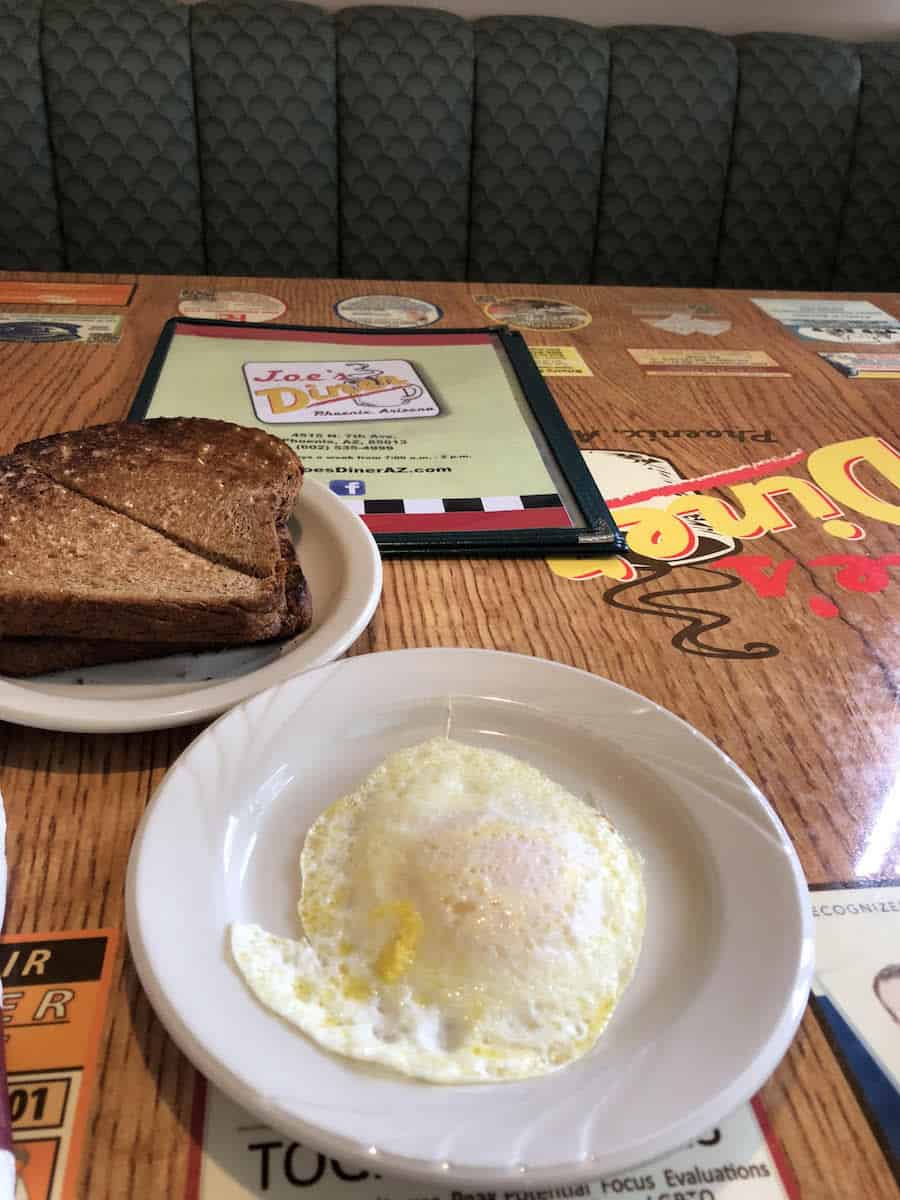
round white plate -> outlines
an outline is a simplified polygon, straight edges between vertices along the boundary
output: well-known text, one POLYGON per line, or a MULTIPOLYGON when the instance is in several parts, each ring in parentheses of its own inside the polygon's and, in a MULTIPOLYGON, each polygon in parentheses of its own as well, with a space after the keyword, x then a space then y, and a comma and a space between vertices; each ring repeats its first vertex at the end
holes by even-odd
POLYGON ((174 655, 165 658, 67 671, 22 680, 0 677, 0 719, 46 729, 91 732, 134 731, 181 725, 212 717, 250 696, 303 671, 329 662, 341 655, 364 630, 380 600, 382 581, 381 559, 376 544, 363 522, 320 482, 306 478, 289 526, 312 597, 313 619, 308 631, 288 641, 207 653, 174 655))
POLYGON ((544 660, 480 650, 424 649, 358 656, 290 680, 234 709, 204 732, 170 768, 145 815, 132 848, 127 885, 127 922, 131 948, 144 987, 160 1019, 189 1059, 236 1102, 297 1141, 377 1171, 437 1182, 559 1184, 626 1170, 701 1135, 757 1090, 785 1053, 805 1007, 813 959, 811 910, 799 863, 773 810, 749 779, 708 740, 667 711, 609 680, 544 660), (388 753, 447 731, 461 741, 504 750, 536 765, 572 792, 597 800, 644 858, 648 898, 647 931, 635 979, 597 1047, 579 1062, 542 1079, 470 1086, 433 1086, 329 1054, 256 1001, 229 956, 226 931, 232 922, 256 922, 278 935, 297 936, 298 860, 305 833, 321 810, 350 789, 388 753))

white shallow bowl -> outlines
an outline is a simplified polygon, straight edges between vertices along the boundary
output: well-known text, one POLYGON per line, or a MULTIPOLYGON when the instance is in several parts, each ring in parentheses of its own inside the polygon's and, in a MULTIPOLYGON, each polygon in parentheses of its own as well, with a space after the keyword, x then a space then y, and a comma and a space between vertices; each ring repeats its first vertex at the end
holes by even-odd
POLYGON ((806 1003, 814 957, 809 898, 797 858, 775 813, 751 781, 706 738, 667 711, 611 681, 543 660, 479 650, 424 649, 360 656, 305 674, 246 702, 209 727, 177 760, 155 794, 133 845, 127 884, 127 930, 141 980, 160 1019, 188 1058, 238 1104, 302 1143, 383 1172, 438 1183, 532 1185, 581 1181, 627 1170, 701 1135, 757 1091, 788 1048, 806 1003), (571 791, 597 801, 644 858, 649 905, 645 943, 633 983, 597 1046, 579 1062, 541 1079, 471 1086, 434 1086, 329 1054, 256 1001, 231 960, 226 937, 231 922, 256 922, 278 935, 297 936, 298 860, 305 833, 317 815, 391 752, 447 731, 463 742, 504 750, 536 765, 571 791))
POLYGON ((383 573, 379 551, 365 524, 319 481, 306 478, 289 526, 312 597, 313 619, 309 630, 285 642, 206 653, 173 655, 165 658, 79 669, 22 680, 0 677, 0 719, 45 729, 90 732, 136 731, 187 724, 212 717, 250 696, 303 671, 329 662, 341 655, 365 629, 380 599, 383 573))

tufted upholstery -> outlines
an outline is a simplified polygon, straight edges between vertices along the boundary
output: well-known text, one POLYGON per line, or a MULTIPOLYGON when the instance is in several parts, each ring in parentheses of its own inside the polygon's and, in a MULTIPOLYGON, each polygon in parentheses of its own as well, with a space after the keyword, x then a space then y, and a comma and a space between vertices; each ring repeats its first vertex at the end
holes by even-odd
POLYGON ((743 286, 742 280, 753 277, 756 287, 827 290, 833 277, 859 98, 861 68, 858 52, 847 46, 799 35, 751 35, 737 39, 740 63, 740 82, 732 143, 732 164, 720 239, 718 279, 724 286, 743 286))
POLYGON ((196 123, 208 270, 212 273, 303 276, 339 274, 337 211, 338 189, 334 26, 320 9, 286 0, 214 2, 200 5, 192 14, 191 40, 197 117, 196 123))
POLYGON ((344 276, 464 279, 466 263, 469 167, 474 64, 472 28, 460 18, 441 12, 373 7, 340 11, 337 15, 341 186, 341 265, 344 276))
POLYGON ((207 0, 190 8, 172 0, 0 0, 0 141, 6 169, 0 177, 0 268, 617 283, 865 290, 900 288, 900 42, 857 46, 797 35, 754 34, 730 39, 699 30, 659 27, 600 29, 558 18, 506 17, 468 21, 439 10, 366 6, 331 13, 296 0, 207 0))
POLYGON ((736 54, 730 41, 698 30, 624 28, 613 31, 608 143, 601 190, 594 281, 627 284, 639 278, 648 284, 711 285, 715 277, 717 239, 726 181, 737 80, 736 54))
POLYGON ((187 10, 160 0, 142 0, 138 7, 119 0, 45 0, 40 45, 66 267, 76 270, 116 271, 125 263, 134 271, 198 271, 203 269, 202 223, 196 151, 187 10))
POLYGON ((18 4, 4 4, 0 12, 0 130, 5 168, 0 175, 0 236, 2 243, 2 265, 9 269, 60 270, 64 264, 45 104, 41 83, 39 9, 34 0, 25 0, 18 4))
POLYGON ((900 276, 900 238, 898 234, 898 216, 900 212, 900 164, 898 160, 898 131, 900 127, 900 44, 872 44, 860 48, 862 86, 852 163, 847 189, 834 286, 843 290, 896 290, 900 276))
POLYGON ((605 140, 610 48, 603 32, 571 21, 509 17, 484 19, 475 26, 476 85, 469 262, 469 277, 486 280, 521 279, 542 282, 564 279, 577 283, 590 282, 599 186, 605 140))

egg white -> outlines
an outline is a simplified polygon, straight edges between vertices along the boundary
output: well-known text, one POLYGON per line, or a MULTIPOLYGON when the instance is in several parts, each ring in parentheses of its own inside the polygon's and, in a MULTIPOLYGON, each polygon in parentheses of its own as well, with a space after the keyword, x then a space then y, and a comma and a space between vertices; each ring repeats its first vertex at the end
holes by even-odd
POLYGON ((258 999, 332 1052, 389 1066, 408 1075, 446 1084, 544 1075, 585 1054, 601 1035, 634 972, 645 925, 645 899, 640 860, 604 816, 532 767, 507 755, 437 738, 390 756, 352 793, 327 808, 309 830, 301 856, 300 940, 277 938, 255 925, 233 925, 230 940, 235 961, 258 999))

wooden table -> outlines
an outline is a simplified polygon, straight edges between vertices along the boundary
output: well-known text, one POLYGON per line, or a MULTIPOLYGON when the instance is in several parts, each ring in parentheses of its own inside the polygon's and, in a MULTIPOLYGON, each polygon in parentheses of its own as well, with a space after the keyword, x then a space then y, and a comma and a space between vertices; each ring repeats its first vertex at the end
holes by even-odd
MULTIPOLYGON (((810 884, 900 875, 900 793, 898 655, 900 382, 847 380, 816 353, 829 347, 798 339, 736 292, 232 279, 191 283, 267 293, 284 299, 291 324, 338 324, 331 307, 342 297, 383 290, 432 300, 444 310, 443 324, 456 327, 486 323, 473 295, 547 295, 585 307, 593 321, 577 331, 528 333, 530 343, 577 346, 593 375, 548 381, 581 447, 626 452, 647 471, 648 485, 730 471, 769 458, 788 458, 788 465, 748 480, 761 527, 757 538, 702 537, 691 551, 683 517, 691 498, 674 494, 656 528, 644 508, 615 509, 643 550, 631 580, 592 574, 598 564, 583 564, 584 580, 565 578, 539 559, 386 562, 382 605, 352 653, 420 646, 478 646, 555 659, 620 681, 677 713, 719 744, 770 798, 794 841, 810 884), (647 377, 626 351, 635 348, 764 349, 791 374, 789 378, 647 377), (669 334, 644 322, 635 308, 707 304, 732 327, 717 336, 669 334), (785 496, 780 476, 806 482, 785 496), (728 555, 730 564, 700 558, 705 553, 728 555)), ((6 932, 122 926, 125 869, 134 827, 162 774, 199 728, 110 736, 57 734, 7 725, 0 727, 0 783, 8 811, 10 879, 6 932)), ((148 1008, 125 947, 119 953, 78 1194, 87 1198, 183 1195, 194 1074, 148 1008)), ((176 313, 181 278, 141 277, 118 346, 0 344, 0 451, 42 434, 124 417, 164 320, 176 313)), ((815 1018, 808 1011, 792 1049, 761 1095, 804 1195, 823 1200, 872 1200, 897 1194, 891 1171, 815 1018)), ((741 492, 700 487, 702 511, 741 492)), ((900 316, 900 296, 870 296, 883 309, 900 316)), ((712 516, 727 528, 728 514, 721 504, 712 516)))

